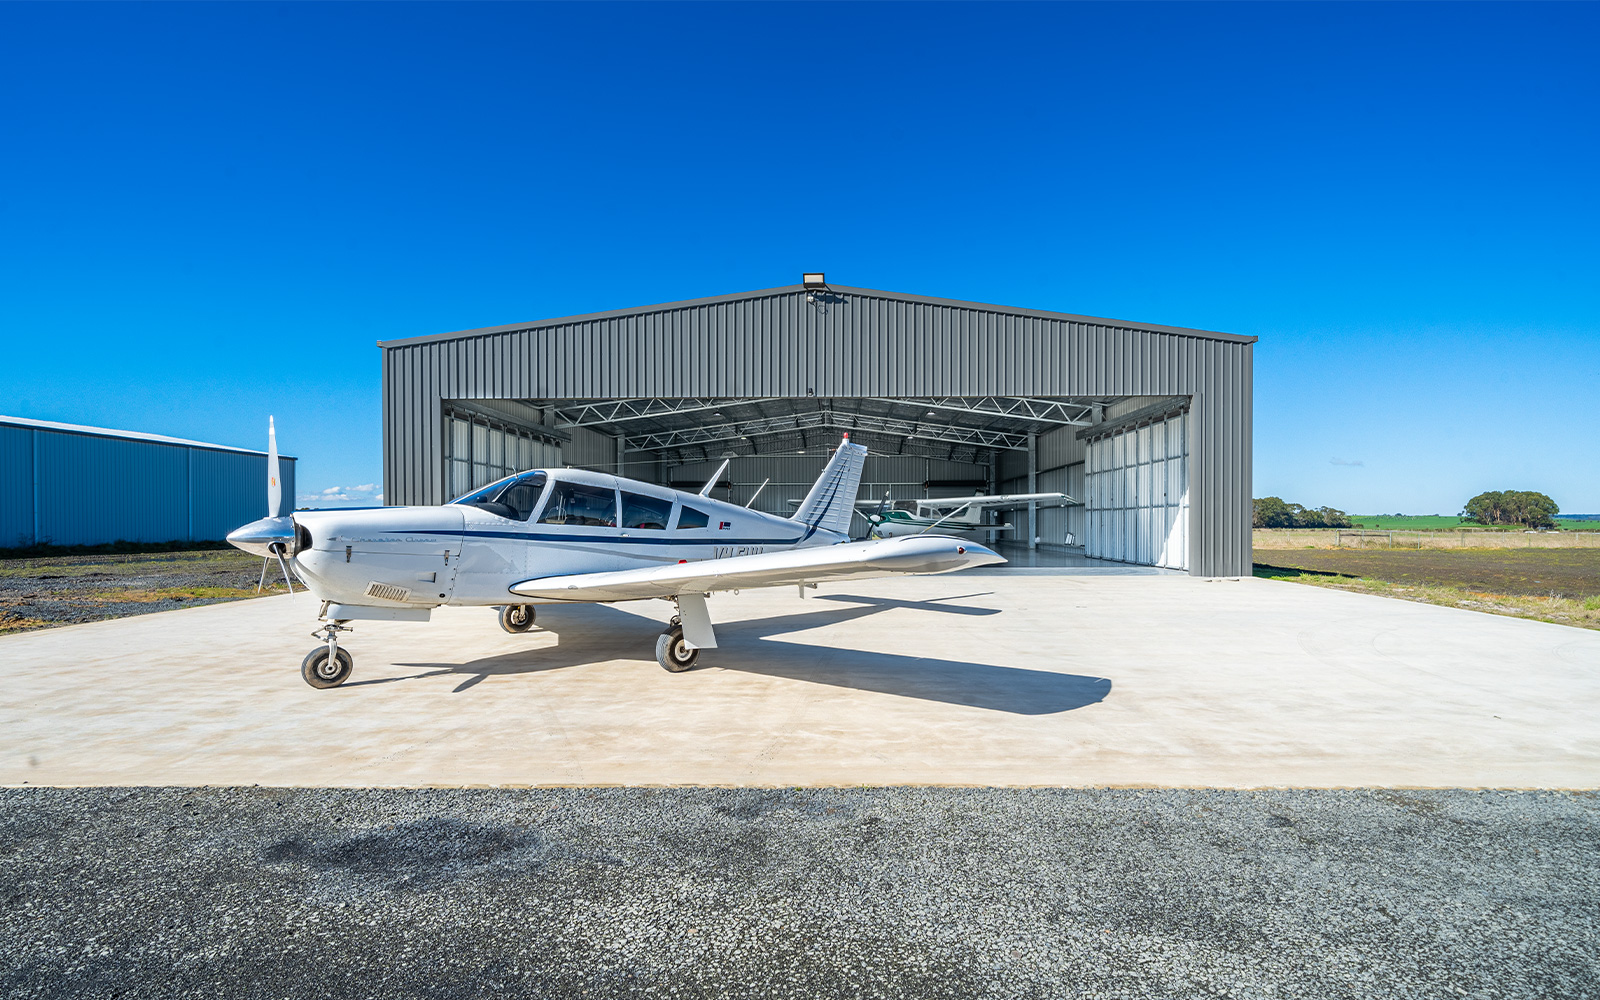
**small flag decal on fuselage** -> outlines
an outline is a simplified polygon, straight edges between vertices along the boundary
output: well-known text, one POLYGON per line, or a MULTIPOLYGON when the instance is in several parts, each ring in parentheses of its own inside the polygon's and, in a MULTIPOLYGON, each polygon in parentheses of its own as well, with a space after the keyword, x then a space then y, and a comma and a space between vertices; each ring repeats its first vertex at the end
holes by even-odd
POLYGON ((719 530, 726 530, 731 529, 732 525, 731 522, 721 521, 719 524, 719 530))

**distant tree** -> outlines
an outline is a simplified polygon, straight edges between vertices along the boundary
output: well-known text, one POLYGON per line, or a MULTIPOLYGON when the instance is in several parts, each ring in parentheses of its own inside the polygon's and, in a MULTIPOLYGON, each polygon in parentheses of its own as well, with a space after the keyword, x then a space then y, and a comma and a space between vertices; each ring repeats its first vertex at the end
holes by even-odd
POLYGON ((1256 498, 1253 502, 1253 526, 1259 528, 1330 527, 1351 527, 1347 513, 1330 507, 1308 508, 1296 503, 1289 503, 1277 497, 1256 498))
POLYGON ((1337 528, 1347 528, 1352 526, 1352 522, 1346 512, 1334 508, 1323 506, 1307 514, 1318 518, 1319 526, 1337 528))
POLYGON ((1288 504, 1278 497, 1257 498, 1253 502, 1253 527, 1279 528, 1296 526, 1293 514, 1288 504))
POLYGON ((1560 508, 1548 495, 1529 491, 1488 491, 1475 496, 1464 505, 1461 515, 1465 520, 1486 525, 1523 525, 1530 528, 1553 527, 1560 508))

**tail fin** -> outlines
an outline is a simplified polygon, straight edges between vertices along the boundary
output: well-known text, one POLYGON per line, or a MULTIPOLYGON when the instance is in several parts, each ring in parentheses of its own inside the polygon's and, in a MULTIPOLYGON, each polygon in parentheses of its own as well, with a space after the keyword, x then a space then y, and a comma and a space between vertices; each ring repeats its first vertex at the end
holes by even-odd
POLYGON ((819 529, 848 534, 867 451, 864 446, 851 444, 846 434, 841 444, 793 516, 793 520, 819 529))

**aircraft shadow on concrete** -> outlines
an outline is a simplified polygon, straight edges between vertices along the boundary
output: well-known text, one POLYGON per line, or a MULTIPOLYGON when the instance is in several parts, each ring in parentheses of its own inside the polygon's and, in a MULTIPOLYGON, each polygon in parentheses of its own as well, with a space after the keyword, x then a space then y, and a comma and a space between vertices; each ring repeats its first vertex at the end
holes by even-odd
MULTIPOLYGON (((847 605, 767 618, 717 623, 719 649, 704 653, 700 669, 713 667, 1023 715, 1048 715, 1072 710, 1104 701, 1113 684, 1106 678, 990 664, 791 642, 773 638, 902 608, 964 616, 991 616, 1000 610, 948 603, 981 594, 923 601, 908 601, 836 594, 814 599, 847 605)), ((639 660, 643 646, 659 629, 659 623, 606 605, 540 606, 537 624, 557 639, 555 647, 545 646, 460 663, 401 663, 396 666, 423 669, 421 674, 349 682, 344 688, 454 675, 465 678, 453 691, 463 693, 492 676, 534 673, 617 659, 639 660)))

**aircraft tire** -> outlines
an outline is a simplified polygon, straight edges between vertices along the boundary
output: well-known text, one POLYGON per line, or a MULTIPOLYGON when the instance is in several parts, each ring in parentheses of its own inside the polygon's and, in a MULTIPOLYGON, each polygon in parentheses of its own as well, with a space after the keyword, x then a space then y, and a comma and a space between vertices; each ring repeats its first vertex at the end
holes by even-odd
POLYGON ((502 608, 499 615, 499 623, 503 630, 509 633, 516 634, 525 633, 533 627, 536 615, 534 607, 526 605, 509 605, 502 608))
POLYGON ((344 648, 337 649, 337 660, 332 669, 328 669, 329 661, 327 645, 315 647, 305 658, 302 664, 302 677, 310 686, 320 689, 332 688, 343 684, 349 677, 353 668, 353 656, 344 648))
POLYGON ((672 627, 659 635, 656 642, 656 657, 660 665, 669 672, 683 672, 692 668, 697 660, 699 651, 686 646, 683 641, 683 632, 681 627, 672 627))

